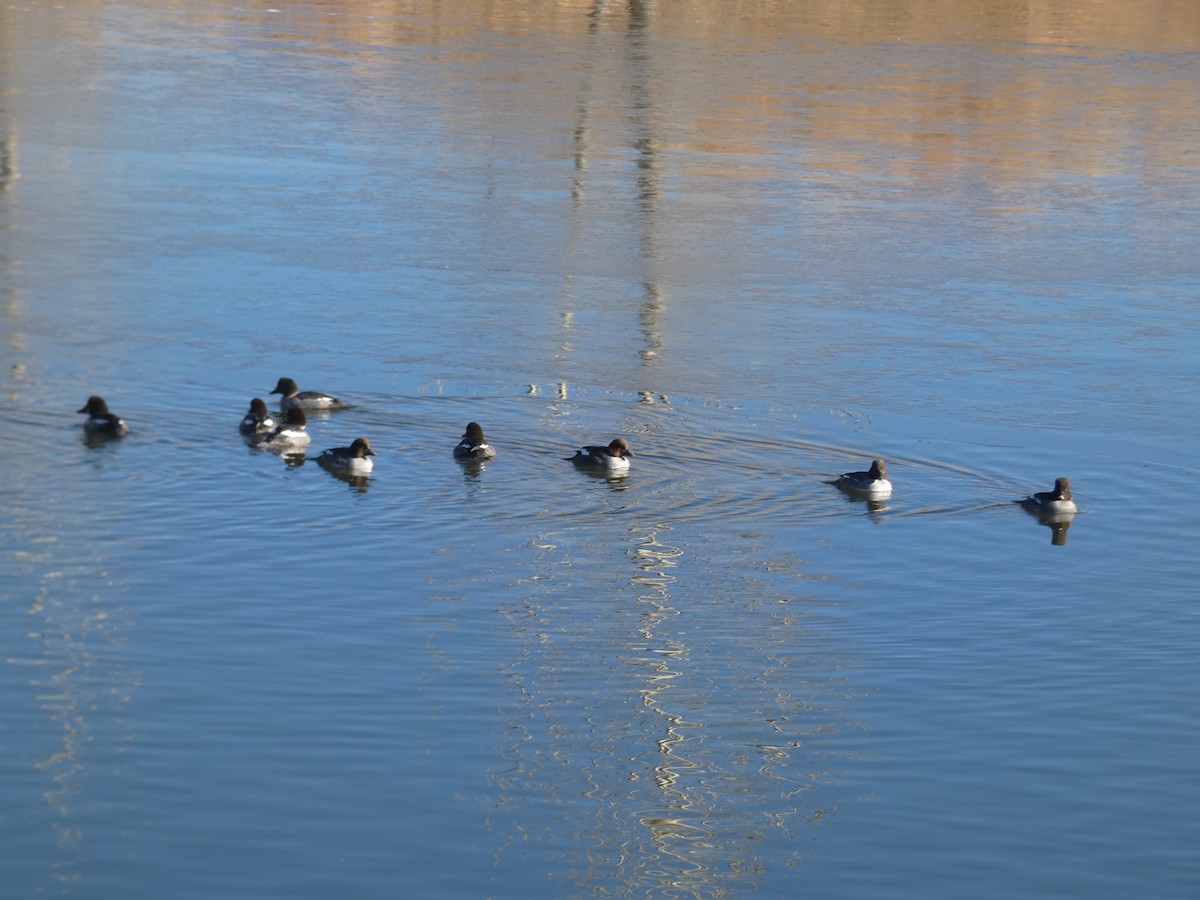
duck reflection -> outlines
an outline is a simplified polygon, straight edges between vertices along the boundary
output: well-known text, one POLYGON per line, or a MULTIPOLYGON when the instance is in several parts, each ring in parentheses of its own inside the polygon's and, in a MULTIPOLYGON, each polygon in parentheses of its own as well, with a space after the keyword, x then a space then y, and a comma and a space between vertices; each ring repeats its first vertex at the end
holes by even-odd
POLYGON ((369 476, 354 473, 343 470, 334 469, 323 466, 321 468, 329 474, 334 479, 345 483, 350 486, 353 491, 359 493, 365 493, 368 491, 371 479, 369 476))
POLYGON ((487 460, 464 458, 456 458, 455 461, 463 472, 465 480, 469 482, 476 481, 487 467, 487 460))
POLYGON ((102 432, 85 431, 81 431, 81 439, 85 447, 91 450, 97 450, 112 447, 114 448, 121 443, 121 436, 102 432))
POLYGON ((1051 545, 1056 546, 1065 546, 1067 542, 1067 533, 1075 516, 1074 512, 1061 513, 1040 511, 1035 509, 1026 509, 1026 513, 1051 530, 1051 545))
POLYGON ((599 482, 605 482, 613 491, 623 491, 628 489, 631 485, 628 479, 630 470, 609 471, 577 467, 576 470, 584 477, 599 482))
POLYGON ((288 468, 295 468, 303 466, 307 460, 304 449, 273 446, 269 444, 256 443, 247 438, 247 443, 260 449, 265 449, 281 459, 288 468))
POLYGON ((890 493, 881 494, 863 490, 854 486, 835 482, 826 482, 836 486, 847 503, 864 506, 871 519, 876 522, 883 522, 882 513, 889 509, 890 493))

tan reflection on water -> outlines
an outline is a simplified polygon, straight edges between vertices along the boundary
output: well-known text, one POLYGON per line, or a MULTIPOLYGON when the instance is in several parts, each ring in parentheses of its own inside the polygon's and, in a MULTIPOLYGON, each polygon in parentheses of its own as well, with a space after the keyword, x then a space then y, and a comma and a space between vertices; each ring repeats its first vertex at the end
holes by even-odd
MULTIPOLYGON (((924 163, 986 160, 1002 171, 1053 168, 1105 173, 1125 164, 1128 145, 1159 164, 1198 166, 1191 145, 1177 129, 1191 130, 1200 110, 1200 94, 1187 71, 1174 72, 1169 58, 1148 65, 1159 70, 1156 82, 1133 84, 1109 77, 1104 65, 1140 52, 1192 53, 1200 49, 1200 5, 1191 0, 866 0, 635 2, 549 2, 329 0, 255 8, 175 1, 151 7, 170 22, 172 36, 189 27, 195 41, 234 39, 256 26, 282 52, 343 57, 361 62, 363 75, 388 77, 388 65, 418 61, 453 82, 476 85, 478 106, 485 113, 496 85, 516 79, 530 108, 566 116, 574 108, 577 174, 586 170, 588 146, 607 145, 606 115, 587 100, 620 100, 629 115, 644 122, 635 143, 642 172, 654 173, 654 157, 668 149, 758 155, 782 142, 815 145, 860 140, 880 149, 871 162, 887 166, 887 146, 917 148, 924 163), (985 49, 999 58, 985 70, 943 58, 948 50, 971 55, 985 49), (601 89, 600 81, 622 79, 626 87, 601 89), (1041 60, 1070 61, 1070 74, 1041 60), (652 110, 667 111, 670 119, 652 121, 652 110), (507 61, 529 66, 507 75, 507 61), (863 67, 864 50, 879 61, 863 67)), ((57 28, 76 41, 99 42, 108 38, 84 27, 85 18, 42 15, 10 4, 0 9, 0 35, 57 28)), ((726 176, 751 177, 757 165, 773 166, 766 159, 729 163, 726 176)), ((480 116, 487 128, 526 127, 522 116, 480 116)), ((22 44, 17 41, 4 52, 18 85, 22 44)), ((16 147, 4 134, 4 158, 15 173, 16 147)), ((840 155, 823 163, 841 168, 853 163, 840 155)), ((110 4, 92 0, 77 5, 101 10, 110 4)))
MULTIPOLYGON (((939 42, 991 40, 1069 48, 1200 47, 1200 8, 1189 0, 867 0, 671 0, 510 0, 314 0, 259 10, 176 0, 158 5, 173 8, 172 17, 234 28, 253 17, 268 15, 281 39, 311 38, 313 30, 370 46, 427 44, 459 46, 464 38, 486 30, 521 36, 541 32, 553 35, 573 35, 593 29, 601 22, 650 18, 673 36, 695 40, 755 39, 769 43, 793 35, 818 38, 851 37, 865 41, 896 40, 939 42)), ((105 0, 88 0, 80 5, 107 6, 105 0)))
POLYGON ((11 120, 10 109, 12 105, 11 95, 15 92, 16 86, 13 70, 13 63, 15 56, 11 28, 7 26, 5 12, 0 8, 0 192, 6 191, 18 177, 16 124, 11 120))

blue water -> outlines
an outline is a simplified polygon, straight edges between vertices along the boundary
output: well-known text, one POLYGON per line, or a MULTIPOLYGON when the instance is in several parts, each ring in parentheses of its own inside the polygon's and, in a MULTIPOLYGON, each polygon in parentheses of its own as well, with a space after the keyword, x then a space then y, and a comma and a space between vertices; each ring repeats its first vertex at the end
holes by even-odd
POLYGON ((1083 4, 1065 22, 1020 21, 1006 3, 974 3, 976 27, 905 4, 774 6, 734 15, 727 4, 607 7, 588 15, 566 4, 242 7, 111 3, 0 9, 0 447, 0 882, 11 897, 823 896, 830 897, 1194 896, 1200 886, 1195 525, 1185 499, 1196 474, 1200 314, 1197 47, 1187 4, 1083 4), (236 423, 284 374, 354 405, 310 418, 310 458, 287 460, 242 440, 236 423), (637 453, 626 478, 577 471, 562 457, 619 434, 637 453), (1011 502, 1069 475, 1081 511, 1067 523, 1045 524, 1011 502), (380 454, 368 479, 337 479, 311 458, 364 435, 380 454), (827 480, 885 457, 896 491, 879 504, 838 492, 827 480), (85 440, 76 408, 99 392, 133 430, 120 441, 85 440), (500 453, 481 469, 457 464, 449 451, 474 419, 500 453))

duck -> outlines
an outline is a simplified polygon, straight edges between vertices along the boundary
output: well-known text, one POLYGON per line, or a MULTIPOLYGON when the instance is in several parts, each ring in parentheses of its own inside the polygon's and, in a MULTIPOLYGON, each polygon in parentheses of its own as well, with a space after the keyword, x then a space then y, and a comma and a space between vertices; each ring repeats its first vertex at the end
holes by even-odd
POLYGON ((581 467, 603 469, 611 471, 623 471, 629 468, 629 457, 635 456, 624 438, 616 438, 606 446, 585 446, 576 451, 572 457, 564 458, 581 467))
POLYGON ((301 408, 292 407, 287 410, 285 422, 263 436, 263 443, 273 448, 298 448, 306 446, 311 442, 311 436, 306 432, 307 420, 306 415, 301 408))
POLYGON ((883 459, 873 459, 870 470, 845 473, 830 483, 846 490, 879 495, 892 493, 893 485, 888 479, 886 465, 883 459))
POLYGON ((454 457, 461 460, 472 460, 481 461, 491 459, 496 456, 496 451, 486 441, 482 427, 477 422, 469 422, 459 443, 454 447, 453 452, 454 457))
POLYGON ((1072 498, 1069 479, 1065 477, 1058 477, 1055 481, 1053 490, 1045 492, 1037 492, 1016 502, 1024 508, 1034 512, 1048 514, 1060 514, 1075 513, 1078 509, 1072 498))
POLYGON ((241 433, 249 435, 260 435, 268 433, 276 427, 276 423, 271 417, 265 402, 260 398, 255 397, 251 400, 249 409, 238 427, 241 433))
POLYGON ((94 395, 89 397, 85 405, 76 412, 87 413, 89 417, 84 424, 84 430, 89 434, 119 437, 128 433, 129 429, 125 422, 110 412, 104 399, 94 395))
POLYGON ((292 379, 281 376, 271 394, 282 394, 280 401, 281 408, 324 409, 331 409, 342 408, 346 406, 342 401, 327 394, 311 391, 300 392, 292 379))
POLYGON ((324 467, 352 474, 365 474, 372 471, 374 463, 369 457, 378 455, 370 446, 368 439, 364 438, 356 438, 349 447, 343 447, 324 450, 318 458, 318 463, 324 467))

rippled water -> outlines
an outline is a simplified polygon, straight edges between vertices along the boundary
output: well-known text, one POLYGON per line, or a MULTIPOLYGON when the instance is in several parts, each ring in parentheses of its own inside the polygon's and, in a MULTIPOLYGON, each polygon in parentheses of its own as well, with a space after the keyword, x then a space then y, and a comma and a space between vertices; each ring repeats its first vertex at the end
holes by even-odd
POLYGON ((454 896, 1192 897, 1200 887, 1195 525, 1184 498, 1197 470, 1200 15, 1192 3, 728 3, 301 3, 278 7, 124 2, 0 7, 0 690, 0 882, 13 897, 454 896), (242 441, 236 423, 281 375, 345 397, 352 409, 312 416, 310 458, 286 460, 242 441), (1081 510, 1069 523, 1044 524, 1011 501, 1069 475, 1081 510), (577 472, 563 456, 621 434, 637 454, 626 478, 577 472), (897 490, 878 504, 841 493, 826 481, 883 455, 897 490), (311 457, 365 435, 380 453, 370 478, 337 479, 311 457), (99 392, 133 429, 122 441, 86 441, 75 409, 99 392), (481 422, 500 455, 481 468, 459 465, 449 452, 469 420, 481 422))

